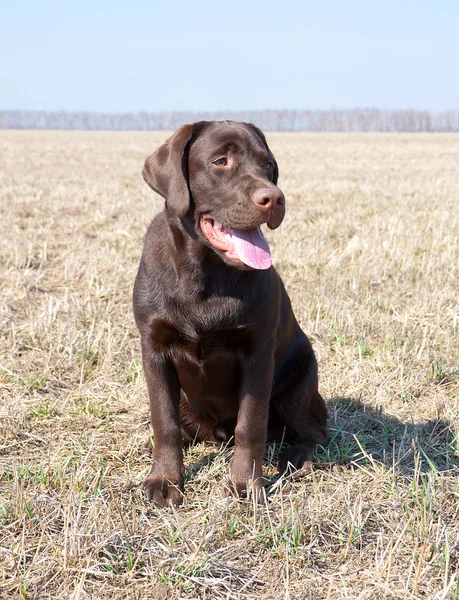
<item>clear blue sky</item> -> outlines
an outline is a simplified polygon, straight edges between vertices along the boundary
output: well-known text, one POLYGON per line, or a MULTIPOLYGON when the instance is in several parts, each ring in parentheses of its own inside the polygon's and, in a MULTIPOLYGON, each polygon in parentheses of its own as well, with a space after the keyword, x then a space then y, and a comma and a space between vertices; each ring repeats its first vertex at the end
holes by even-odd
POLYGON ((353 108, 357 107, 446 109, 458 107, 459 95, 459 0, 314 1, 272 0, 257 1, 143 0, 78 0, 2 0, 0 4, 0 109, 88 110, 112 112, 124 111, 199 110, 285 108, 353 108))

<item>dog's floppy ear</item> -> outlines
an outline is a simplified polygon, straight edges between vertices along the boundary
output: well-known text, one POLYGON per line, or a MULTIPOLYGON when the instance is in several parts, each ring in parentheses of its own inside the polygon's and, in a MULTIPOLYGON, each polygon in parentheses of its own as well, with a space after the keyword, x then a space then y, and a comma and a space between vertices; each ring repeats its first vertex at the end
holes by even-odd
POLYGON ((279 171, 277 163, 274 156, 269 147, 267 143, 266 138, 264 134, 258 127, 251 123, 244 123, 245 126, 253 131, 257 136, 261 138, 261 139, 268 151, 272 160, 274 166, 273 173, 273 184, 277 185, 279 175, 279 171))
POLYGON ((193 124, 185 124, 180 127, 171 137, 146 159, 142 173, 144 179, 151 188, 165 198, 167 208, 176 215, 182 217, 187 213, 190 205, 190 196, 187 179, 187 146, 192 137, 193 124))

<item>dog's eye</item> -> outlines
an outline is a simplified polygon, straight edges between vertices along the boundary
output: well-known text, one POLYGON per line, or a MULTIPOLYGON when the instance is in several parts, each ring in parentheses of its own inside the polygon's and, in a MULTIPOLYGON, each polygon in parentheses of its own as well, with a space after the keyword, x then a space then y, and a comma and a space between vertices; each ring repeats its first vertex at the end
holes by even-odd
POLYGON ((213 164, 217 166, 226 166, 227 164, 227 159, 223 157, 213 161, 212 165, 213 164))
POLYGON ((264 165, 265 170, 271 170, 269 169, 273 168, 273 163, 271 161, 267 161, 264 165))

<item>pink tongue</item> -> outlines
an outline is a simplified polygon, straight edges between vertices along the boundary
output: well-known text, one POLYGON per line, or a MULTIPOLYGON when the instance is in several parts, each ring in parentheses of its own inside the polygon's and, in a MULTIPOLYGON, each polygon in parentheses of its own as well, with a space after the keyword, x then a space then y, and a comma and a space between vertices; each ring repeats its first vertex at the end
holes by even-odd
POLYGON ((225 235, 230 236, 233 243, 235 253, 242 262, 253 268, 262 270, 270 268, 272 263, 269 245, 264 238, 259 228, 255 228, 244 231, 239 231, 226 228, 222 230, 225 235))

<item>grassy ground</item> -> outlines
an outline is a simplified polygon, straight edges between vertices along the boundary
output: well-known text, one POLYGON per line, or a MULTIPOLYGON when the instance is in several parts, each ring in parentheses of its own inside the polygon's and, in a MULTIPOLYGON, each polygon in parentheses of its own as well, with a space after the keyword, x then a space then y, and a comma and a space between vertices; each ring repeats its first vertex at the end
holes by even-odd
POLYGON ((0 598, 142 599, 146 598, 375 599, 459 599, 459 203, 457 138, 447 135, 269 135, 269 140, 280 164, 280 182, 288 200, 288 216, 279 230, 268 233, 276 265, 285 282, 301 325, 310 337, 319 359, 321 390, 328 402, 333 440, 327 449, 318 451, 319 466, 308 478, 295 482, 275 479, 272 462, 276 447, 267 451, 268 506, 220 498, 231 450, 198 445, 187 452, 186 500, 180 509, 159 511, 147 503, 138 487, 149 470, 150 460, 139 451, 149 432, 146 392, 140 364, 140 349, 131 311, 131 291, 147 223, 163 204, 143 182, 140 173, 144 157, 166 137, 161 133, 0 132, 0 598))

